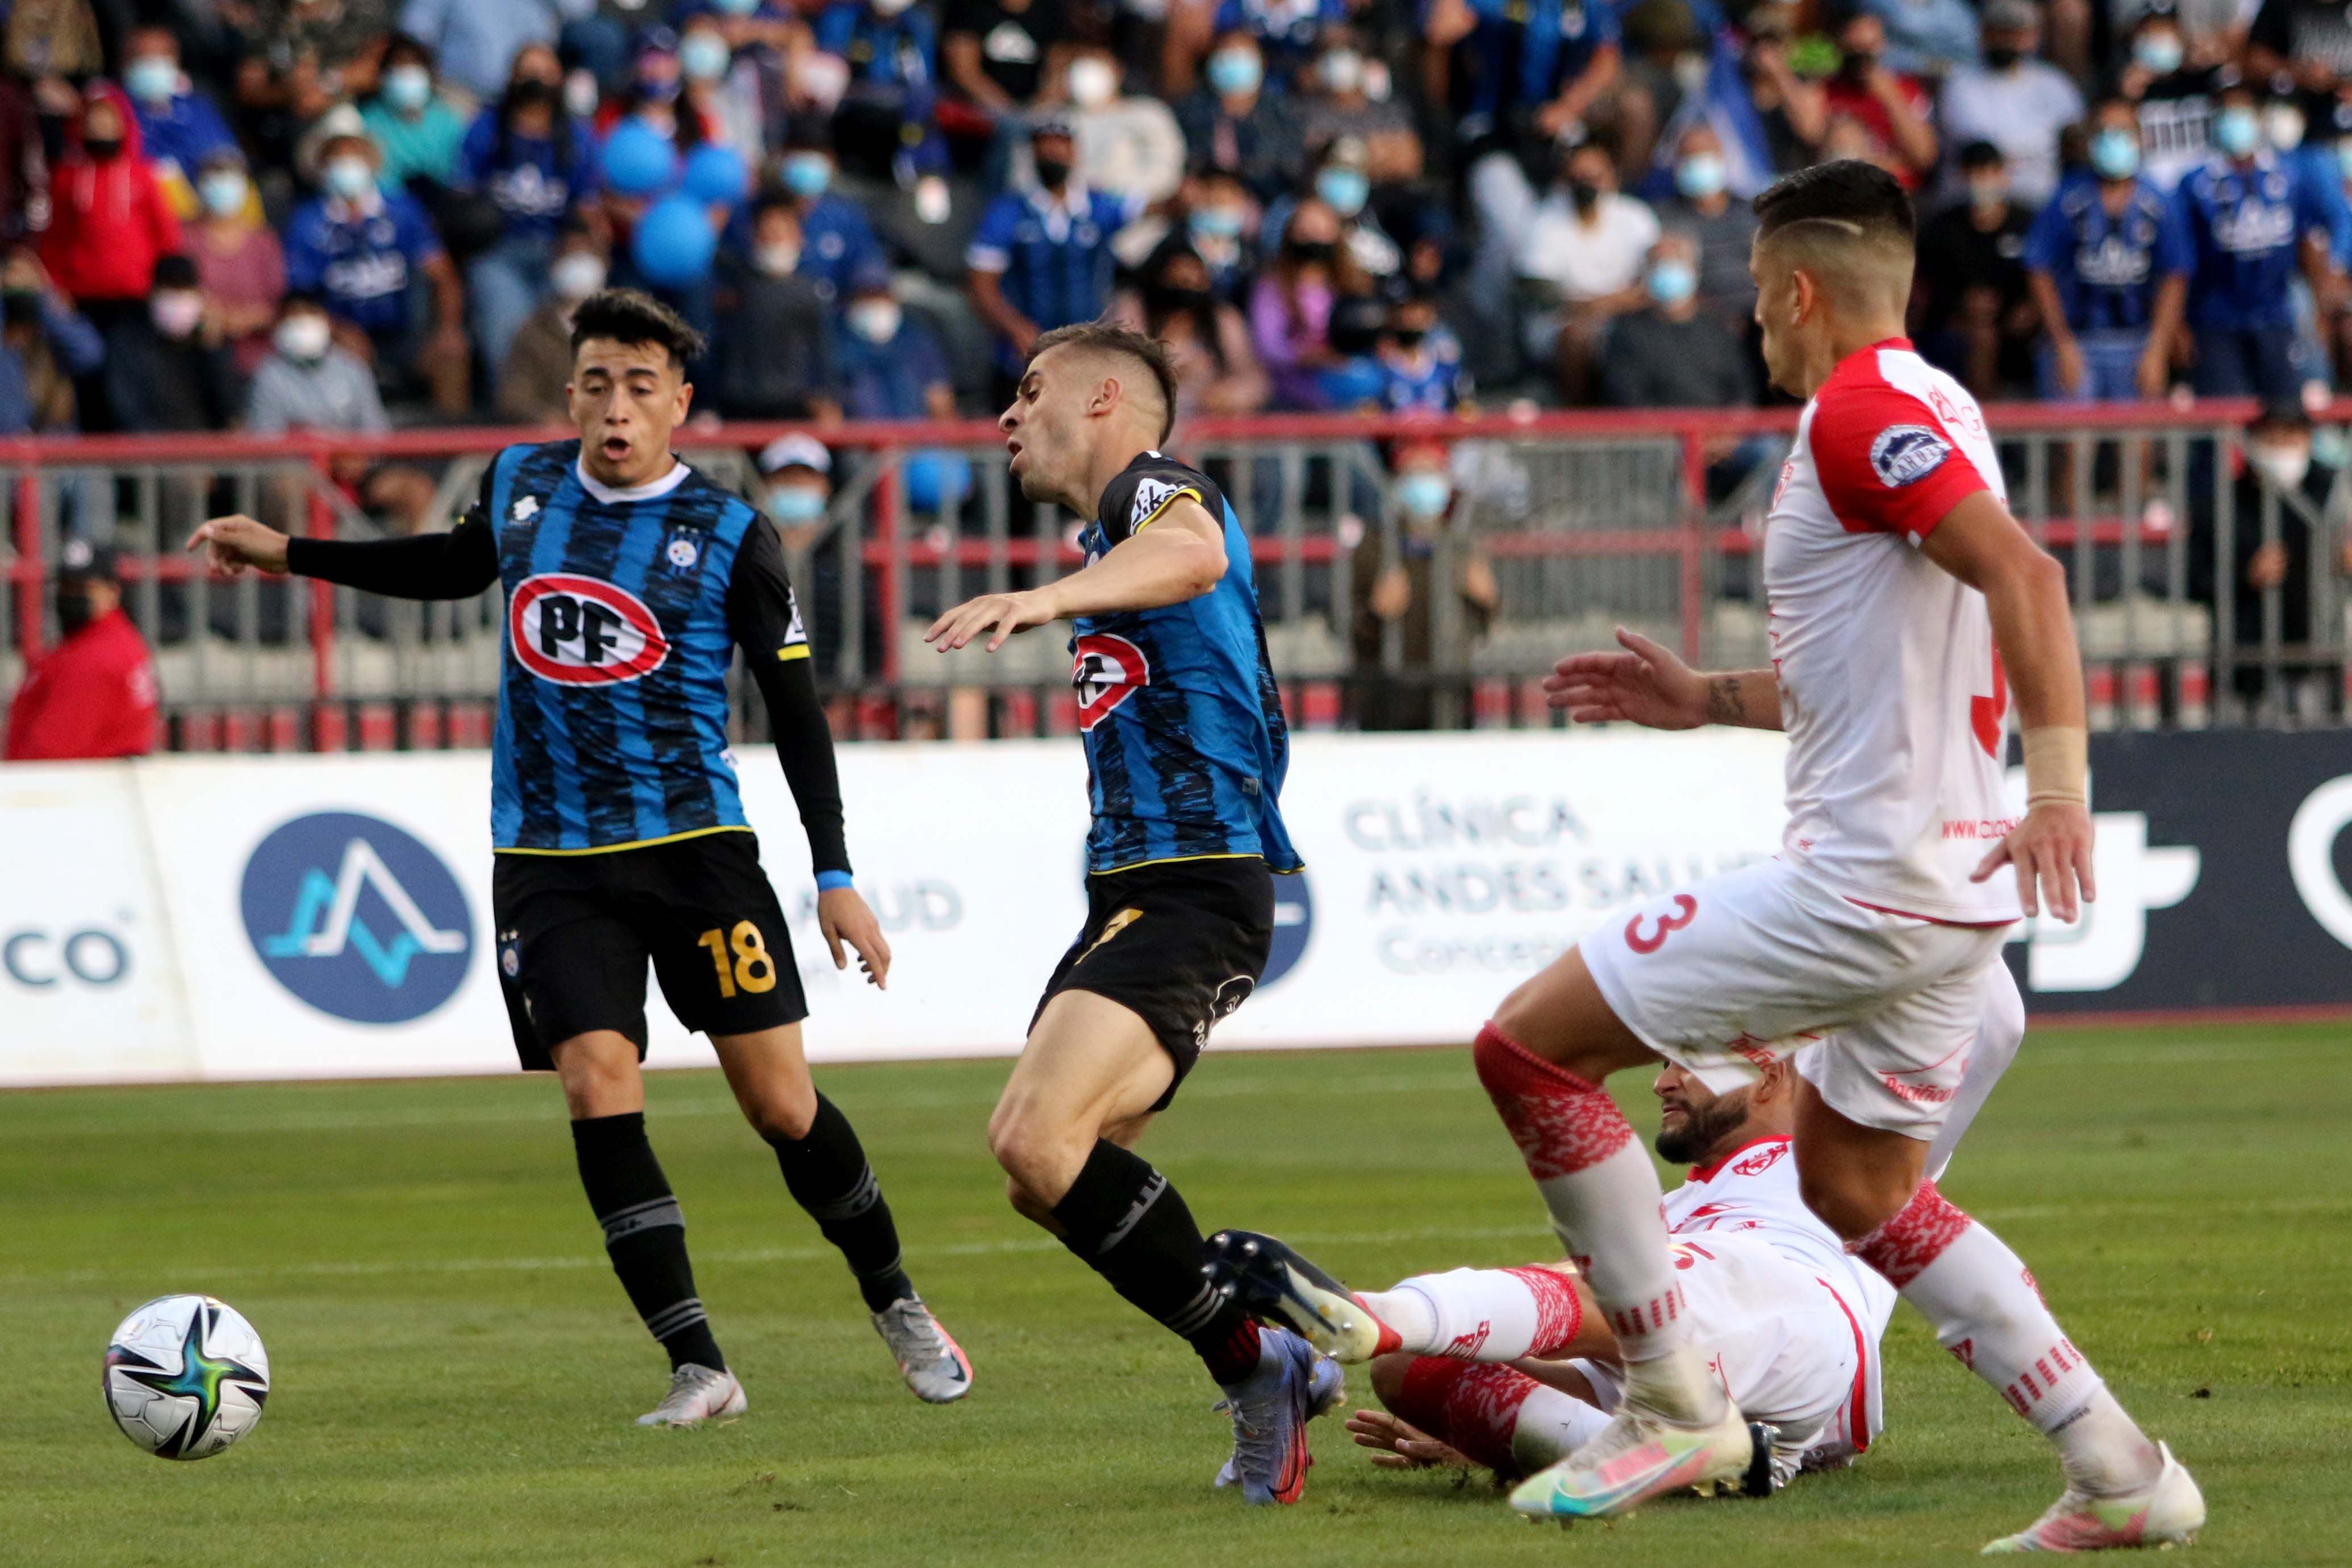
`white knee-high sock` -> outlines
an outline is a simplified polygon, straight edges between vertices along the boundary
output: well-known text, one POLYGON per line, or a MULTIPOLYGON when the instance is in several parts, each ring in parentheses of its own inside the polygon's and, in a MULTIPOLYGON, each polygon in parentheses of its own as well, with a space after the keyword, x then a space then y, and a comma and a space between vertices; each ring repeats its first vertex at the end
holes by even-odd
POLYGON ((1609 1414, 1568 1394, 1539 1384, 1522 1400, 1511 1441, 1512 1452, 1522 1471, 1530 1474, 1566 1458, 1600 1433, 1611 1419, 1609 1414))
POLYGON ((1402 1351, 1476 1362, 1503 1362, 1557 1353, 1574 1341, 1582 1324, 1583 1310, 1570 1279, 1540 1267, 1507 1269, 1460 1269, 1407 1279, 1388 1291, 1364 1294, 1365 1307, 1401 1335, 1402 1351))
POLYGON ((1585 1279, 1616 1337, 1630 1400, 1678 1422, 1713 1422, 1724 1409, 1723 1393, 1688 1346, 1688 1316, 1668 1250, 1655 1168, 1604 1089, 1527 1052, 1490 1024, 1482 1028, 1473 1051, 1475 1068, 1543 1195, 1556 1230, 1585 1279))
POLYGON ((2105 1388, 2102 1379, 2058 1326, 2026 1266, 2000 1238, 1943 1198, 1932 1182, 1924 1182, 1902 1212, 1850 1248, 1890 1282, 1934 1324, 1939 1343, 2003 1395, 2014 1411, 2054 1441, 2070 1480, 2092 1492, 2124 1493, 2152 1480, 2159 1463, 2155 1449, 2105 1388))

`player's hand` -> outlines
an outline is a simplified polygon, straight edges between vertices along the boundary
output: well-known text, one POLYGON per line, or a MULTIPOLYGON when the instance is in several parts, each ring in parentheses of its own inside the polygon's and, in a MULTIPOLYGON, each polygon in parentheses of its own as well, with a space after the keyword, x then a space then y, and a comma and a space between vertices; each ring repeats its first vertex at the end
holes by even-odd
POLYGON ((2070 924, 2079 920, 2082 905, 2096 900, 2093 856, 2094 827, 2086 806, 2074 802, 2052 802, 2034 808, 1981 861, 1971 876, 1971 882, 1985 882, 2005 865, 2014 867, 2023 914, 2032 918, 2045 909, 2054 918, 2070 924))
POLYGON ((1560 659, 1541 683, 1549 707, 1566 710, 1574 721, 1622 721, 1665 730, 1695 729, 1706 721, 1706 681, 1669 649, 1622 626, 1616 636, 1624 651, 1576 654, 1560 659))
POLYGON ((926 632, 924 639, 944 652, 961 648, 984 631, 993 629, 985 651, 994 652, 1015 632, 1049 624, 1059 616, 1048 595, 1036 589, 1024 592, 983 595, 941 615, 926 632))
POLYGON ((1385 1411, 1363 1408, 1350 1412, 1345 1425, 1356 1444, 1372 1451, 1372 1462, 1376 1467, 1396 1469, 1411 1469, 1434 1467, 1474 1468, 1472 1462, 1458 1451, 1385 1411))
POLYGON ((217 575, 236 578, 248 566, 280 574, 287 571, 288 537, 249 517, 235 514, 208 521, 196 529, 184 546, 190 551, 204 550, 209 568, 217 575))
POLYGON ((861 969, 874 987, 886 990, 892 952, 870 908, 853 888, 840 888, 819 892, 817 910, 820 928, 837 970, 848 968, 845 942, 858 954, 861 969))

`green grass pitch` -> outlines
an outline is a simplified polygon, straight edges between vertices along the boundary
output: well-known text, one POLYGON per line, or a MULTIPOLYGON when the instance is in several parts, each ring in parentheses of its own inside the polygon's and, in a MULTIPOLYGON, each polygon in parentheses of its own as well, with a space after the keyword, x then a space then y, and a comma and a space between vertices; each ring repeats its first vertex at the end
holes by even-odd
MULTIPOLYGON (((1330 1422, 1303 1504, 1258 1512, 1208 1487, 1226 1438, 1196 1363, 1007 1209, 982 1134, 1003 1062, 837 1068, 820 1076, 858 1125, 898 1215, 915 1277, 976 1362, 976 1391, 958 1407, 922 1407, 898 1384, 849 1286, 711 1073, 657 1075, 649 1121, 688 1215, 701 1292, 753 1403, 742 1423, 694 1434, 638 1431, 629 1422, 660 1394, 664 1368, 607 1270, 579 1191, 554 1085, 526 1079, 55 1091, 0 1096, 0 1334, 11 1372, 0 1441, 0 1563, 17 1564, 666 1565, 1285 1563, 1882 1564, 1958 1562, 2047 1505, 2055 1474, 2042 1445, 1899 1310, 1887 1343, 1889 1434, 1860 1466, 1759 1503, 1664 1502, 1615 1526, 1526 1526, 1483 1486, 1374 1471, 1330 1422), (150 1459, 114 1432, 98 1392, 100 1354, 119 1316, 152 1294, 216 1292, 252 1318, 272 1351, 277 1389, 257 1432, 226 1455, 189 1466, 150 1459)), ((2034 1032, 1946 1184, 2020 1247, 2071 1331, 2133 1409, 2197 1469, 2212 1508, 2199 1563, 2346 1563, 2352 1489, 2352 1267, 2344 1161, 2352 1077, 2342 1025, 2034 1032)), ((1213 1056, 1147 1144, 1203 1220, 1275 1229, 1367 1283, 1433 1268, 1523 1261, 1548 1252, 1538 1204, 1459 1051, 1213 1056)), ((1654 1126, 1640 1078, 1618 1080, 1638 1127, 1654 1126)))

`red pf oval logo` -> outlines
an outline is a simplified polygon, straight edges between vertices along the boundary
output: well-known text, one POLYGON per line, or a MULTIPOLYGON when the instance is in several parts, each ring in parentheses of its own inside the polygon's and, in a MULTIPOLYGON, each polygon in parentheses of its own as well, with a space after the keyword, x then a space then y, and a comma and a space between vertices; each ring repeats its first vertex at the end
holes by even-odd
POLYGON ((1127 700, 1136 689, 1150 683, 1150 665, 1141 649, 1127 638, 1107 634, 1091 634, 1076 638, 1073 683, 1079 700, 1079 723, 1082 731, 1091 731, 1100 721, 1127 700))
POLYGON ((571 574, 546 574, 530 577, 519 585, 509 600, 509 643, 522 666, 541 679, 572 686, 634 681, 661 667, 670 647, 653 612, 638 597, 606 581, 571 574))

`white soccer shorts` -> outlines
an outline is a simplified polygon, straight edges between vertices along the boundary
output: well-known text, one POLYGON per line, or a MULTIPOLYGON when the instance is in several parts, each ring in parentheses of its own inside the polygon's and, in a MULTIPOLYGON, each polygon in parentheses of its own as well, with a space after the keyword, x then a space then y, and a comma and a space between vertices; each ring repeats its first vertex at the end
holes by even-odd
POLYGON ((1863 1125, 1927 1140, 1934 1136, 1960 1082, 1984 1010, 1981 971, 1998 962, 2008 927, 1956 927, 1876 909, 1832 890, 1782 860, 1755 864, 1663 897, 1584 937, 1579 950, 1611 1010, 1643 1041, 1721 1094, 1752 1081, 1762 1059, 1804 1052, 1795 1066, 1832 1108, 1863 1125))

